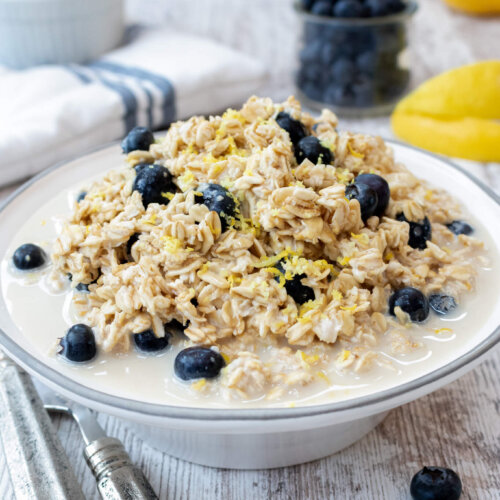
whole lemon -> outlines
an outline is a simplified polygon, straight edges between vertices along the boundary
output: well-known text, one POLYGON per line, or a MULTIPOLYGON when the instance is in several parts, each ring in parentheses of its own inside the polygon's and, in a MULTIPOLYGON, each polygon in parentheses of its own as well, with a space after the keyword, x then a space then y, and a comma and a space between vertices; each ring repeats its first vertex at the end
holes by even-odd
POLYGON ((455 8, 474 14, 484 15, 491 14, 496 14, 500 13, 500 0, 445 0, 446 3, 455 8))
POLYGON ((427 81, 398 103, 391 118, 392 127, 395 134, 406 141, 424 149, 450 156, 480 161, 500 162, 500 61, 486 61, 453 69, 427 81))

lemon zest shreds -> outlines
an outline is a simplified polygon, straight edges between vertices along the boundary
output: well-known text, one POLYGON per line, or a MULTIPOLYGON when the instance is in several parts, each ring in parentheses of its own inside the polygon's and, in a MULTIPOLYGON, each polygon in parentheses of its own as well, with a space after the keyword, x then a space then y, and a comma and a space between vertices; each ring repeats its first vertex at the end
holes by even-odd
POLYGON ((358 306, 356 305, 352 305, 354 306, 340 306, 340 309, 345 311, 354 312, 355 312, 358 306))
POLYGON ((231 361, 231 357, 227 354, 223 352, 220 352, 220 353, 226 364, 229 364, 231 361))
POLYGON ((143 221, 143 222, 148 224, 155 225, 157 220, 157 216, 156 214, 152 214, 150 218, 146 220, 143 221))
POLYGON ((204 378, 202 378, 197 381, 192 383, 191 386, 191 388, 198 391, 202 389, 206 384, 206 379, 204 378))
POLYGON ((365 157, 365 155, 354 150, 351 145, 350 142, 347 142, 347 147, 351 155, 355 157, 360 159, 364 159, 365 157))
POLYGON ((229 284, 231 288, 236 285, 240 284, 242 282, 242 278, 236 275, 236 274, 232 274, 228 276, 226 280, 229 284))
POLYGON ((208 263, 204 263, 197 272, 197 275, 200 276, 204 274, 209 271, 209 267, 208 263))
POLYGON ((369 243, 369 239, 368 234, 365 233, 355 234, 351 232, 351 237, 363 244, 366 245, 369 243))
POLYGON ((318 371, 317 373, 316 371, 316 377, 323 380, 329 385, 331 385, 331 381, 327 375, 322 371, 318 371))
POLYGON ((165 235, 160 238, 164 241, 164 249, 169 253, 174 254, 178 252, 182 247, 182 242, 178 239, 174 237, 167 235, 165 235))
POLYGON ((195 181, 195 177, 192 171, 188 169, 186 169, 184 173, 180 176, 179 177, 178 175, 177 182, 182 191, 187 191, 195 181))
POLYGON ((295 354, 297 358, 304 362, 308 365, 315 364, 319 359, 319 355, 307 355, 306 353, 299 349, 295 354))
POLYGON ((339 354, 338 359, 340 361, 346 361, 351 355, 351 351, 343 349, 341 353, 339 354))
POLYGON ((161 196, 169 200, 170 201, 174 198, 174 194, 170 192, 161 192, 161 196))
POLYGON ((259 268, 270 267, 277 263, 283 258, 287 257, 289 255, 289 251, 287 250, 283 250, 283 251, 273 256, 269 256, 261 257, 260 261, 255 264, 254 267, 259 268))
POLYGON ((445 333, 451 333, 454 331, 450 328, 438 328, 434 329, 434 331, 436 334, 445 333))
POLYGON ((341 169, 337 168, 335 173, 337 178, 340 183, 347 184, 351 181, 352 177, 350 171, 347 169, 341 169))
POLYGON ((246 123, 246 119, 244 117, 241 113, 241 112, 235 110, 231 108, 230 108, 226 110, 222 116, 222 120, 231 120, 235 119, 239 121, 240 121, 241 125, 246 123))
POLYGON ((342 267, 347 266, 351 259, 352 258, 348 256, 344 256, 343 258, 339 257, 338 256, 337 261, 342 267))
POLYGON ((343 294, 338 290, 335 289, 331 291, 331 294, 333 299, 338 301, 342 300, 343 296, 343 294))
POLYGON ((394 255, 392 251, 389 251, 384 257, 384 261, 388 262, 394 258, 394 255))
POLYGON ((426 191, 424 196, 425 200, 429 201, 433 199, 434 195, 433 191, 429 189, 426 191))

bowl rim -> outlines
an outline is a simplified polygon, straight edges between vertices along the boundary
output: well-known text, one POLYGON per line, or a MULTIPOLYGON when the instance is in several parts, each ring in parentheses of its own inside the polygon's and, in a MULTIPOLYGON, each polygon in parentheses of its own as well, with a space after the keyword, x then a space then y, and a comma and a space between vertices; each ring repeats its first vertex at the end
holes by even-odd
MULTIPOLYGON (((192 407, 143 402, 102 392, 75 381, 51 367, 45 364, 20 346, 0 328, 0 344, 7 353, 26 366, 40 378, 82 399, 90 401, 103 408, 112 408, 127 413, 141 414, 148 417, 178 419, 193 421, 219 421, 280 420, 319 416, 329 414, 339 414, 346 411, 365 409, 369 407, 379 405, 416 391, 451 375, 482 357, 500 341, 500 323, 485 339, 463 355, 443 366, 405 383, 375 393, 335 402, 293 408, 289 407, 267 408, 210 408, 192 407)), ((61 162, 44 170, 20 186, 0 204, 0 214, 22 193, 45 176, 74 161, 118 145, 120 141, 113 141, 61 162)), ((500 207, 500 197, 490 188, 462 167, 447 159, 414 146, 393 139, 383 139, 385 143, 412 150, 431 157, 458 171, 479 187, 488 197, 500 207)))
POLYGON ((327 24, 333 26, 349 27, 376 26, 408 21, 417 11, 419 7, 417 2, 413 0, 404 0, 405 5, 405 9, 397 13, 384 16, 372 17, 344 18, 323 16, 311 13, 304 9, 299 0, 295 0, 293 5, 296 13, 307 22, 311 22, 319 24, 327 24))

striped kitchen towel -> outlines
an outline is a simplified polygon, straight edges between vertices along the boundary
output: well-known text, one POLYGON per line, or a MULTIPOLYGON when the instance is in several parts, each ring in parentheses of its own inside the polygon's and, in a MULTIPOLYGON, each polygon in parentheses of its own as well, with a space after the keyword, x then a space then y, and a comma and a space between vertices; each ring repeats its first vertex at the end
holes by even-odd
POLYGON ((248 56, 210 40, 190 35, 171 32, 163 28, 140 28, 134 30, 129 42, 101 59, 85 65, 42 66, 22 71, 10 71, 4 68, 0 69, 0 184, 6 184, 29 176, 59 161, 72 158, 92 148, 122 137, 136 125, 146 126, 156 130, 167 127, 171 121, 195 114, 210 114, 241 103, 265 82, 265 71, 262 65, 248 56))

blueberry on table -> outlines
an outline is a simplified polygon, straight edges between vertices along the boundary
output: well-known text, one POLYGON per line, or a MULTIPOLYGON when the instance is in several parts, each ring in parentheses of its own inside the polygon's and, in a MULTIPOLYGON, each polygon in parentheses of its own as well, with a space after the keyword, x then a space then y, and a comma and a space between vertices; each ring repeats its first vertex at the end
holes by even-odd
POLYGON ((136 167, 136 176, 133 185, 133 191, 138 191, 142 196, 142 201, 145 208, 151 203, 155 203, 167 205, 170 199, 165 194, 176 192, 176 187, 173 182, 172 176, 167 168, 156 164, 151 165, 140 165, 136 167))
POLYGON ((462 490, 462 484, 458 475, 451 469, 433 466, 429 466, 422 469, 413 476, 410 486, 410 494, 414 500, 459 500, 462 490))
POLYGON ((37 245, 29 243, 22 245, 16 249, 13 255, 13 263, 16 268, 20 270, 33 270, 41 267, 47 262, 47 256, 43 249, 37 245))
POLYGON ((449 230, 456 235, 465 234, 463 235, 468 235, 472 233, 473 232, 473 228, 467 223, 463 221, 459 220, 455 220, 450 223, 446 225, 449 230))
POLYGON ((431 240, 432 236, 432 232, 431 225, 429 220, 426 216, 422 222, 416 222, 408 221, 405 217, 403 213, 397 215, 397 220, 400 221, 405 222, 409 224, 409 240, 408 245, 415 249, 424 250, 427 246, 426 242, 431 240))
POLYGON ((221 223, 221 229, 223 233, 230 224, 231 220, 235 217, 237 205, 234 196, 224 187, 218 184, 203 183, 198 186, 197 191, 201 192, 203 196, 197 196, 196 198, 197 202, 206 205, 210 211, 215 211, 219 216, 221 223))
POLYGON ((388 184, 386 180, 381 176, 376 174, 369 174, 361 174, 356 177, 355 182, 357 184, 363 184, 368 186, 372 189, 377 193, 378 201, 376 208, 373 215, 381 216, 385 211, 389 203, 390 197, 390 189, 388 184))
POLYGON ((429 302, 423 293, 418 289, 411 287, 406 287, 394 292, 389 299, 389 311, 391 315, 395 315, 395 307, 400 307, 402 311, 406 312, 409 315, 412 322, 422 322, 429 316, 429 302))
POLYGON ((378 206, 378 199, 377 192, 369 186, 367 184, 354 182, 354 183, 347 185, 345 189, 345 197, 349 200, 355 199, 360 203, 361 218, 365 221, 370 217, 375 214, 378 206))
POLYGON ((164 349, 168 346, 168 336, 166 331, 164 337, 157 337, 151 328, 139 333, 133 334, 133 339, 136 346, 140 351, 147 352, 156 352, 160 351, 164 349))
POLYGON ((443 294, 433 294, 429 296, 429 303, 431 308, 437 313, 441 315, 445 315, 454 310, 457 306, 456 300, 451 296, 443 294))
POLYGON ((296 303, 303 304, 311 300, 315 300, 314 290, 310 287, 302 284, 302 279, 307 278, 306 274, 294 274, 291 279, 286 279, 282 260, 275 266, 282 276, 275 276, 276 281, 280 282, 280 278, 285 277, 285 284, 284 286, 289 296, 293 298, 296 303))
POLYGON ((297 161, 299 164, 307 158, 314 164, 321 163, 326 165, 331 163, 333 156, 330 149, 322 145, 319 139, 313 136, 308 136, 299 141, 295 149, 295 154, 297 161))
POLYGON ((307 132, 305 126, 298 120, 293 119, 288 113, 282 111, 276 116, 276 120, 277 124, 289 134, 292 144, 296 144, 303 138, 307 136, 307 132))
POLYGON ((129 153, 136 150, 147 151, 149 150, 150 145, 154 143, 154 136, 152 132, 147 128, 143 127, 134 127, 123 140, 121 144, 122 149, 124 153, 129 153))
POLYGON ((341 0, 335 4, 333 8, 333 14, 335 17, 350 18, 355 18, 364 16, 364 11, 363 7, 359 1, 353 0, 341 0))
POLYGON ((58 353, 67 359, 74 362, 83 362, 88 361, 95 357, 97 350, 94 334, 91 328, 84 324, 76 324, 69 328, 69 329, 64 337, 59 340, 60 349, 58 353))
POLYGON ((188 380, 200 378, 213 378, 218 375, 225 364, 224 360, 221 354, 207 347, 195 346, 184 349, 178 353, 175 359, 174 366, 174 371, 177 377, 183 380, 188 380))

